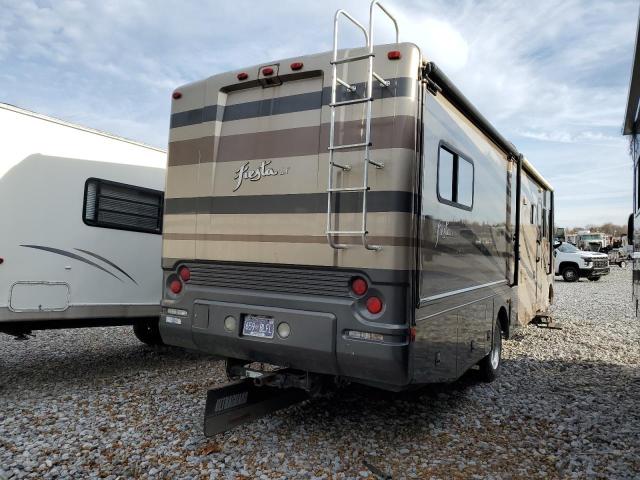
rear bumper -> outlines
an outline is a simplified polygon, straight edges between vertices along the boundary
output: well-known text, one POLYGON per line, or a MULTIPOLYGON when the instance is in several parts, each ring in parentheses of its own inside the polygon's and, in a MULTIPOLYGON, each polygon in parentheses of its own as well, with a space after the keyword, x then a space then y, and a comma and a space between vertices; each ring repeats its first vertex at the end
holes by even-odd
MULTIPOLYGON (((365 318, 357 312, 357 299, 349 297, 307 295, 187 285, 180 299, 164 299, 159 331, 165 343, 231 358, 263 362, 321 374, 335 375, 391 389, 401 389, 410 383, 410 342, 404 303, 392 317, 398 323, 386 323, 365 318), (273 318, 276 328, 281 321, 289 324, 292 333, 286 338, 280 338, 276 332, 272 338, 257 338, 241 334, 246 315, 265 315, 273 318), (360 340, 347 337, 349 330, 382 334, 383 342, 360 340), (231 332, 225 328, 224 321, 229 315, 236 319, 235 327, 231 332), (177 316, 169 313, 169 308, 186 310, 187 316, 177 316)), ((383 318, 388 319, 391 308, 387 305, 383 318)), ((407 290, 400 287, 383 286, 382 290, 394 289, 407 290)), ((394 297, 393 292, 387 290, 385 298, 394 297)))

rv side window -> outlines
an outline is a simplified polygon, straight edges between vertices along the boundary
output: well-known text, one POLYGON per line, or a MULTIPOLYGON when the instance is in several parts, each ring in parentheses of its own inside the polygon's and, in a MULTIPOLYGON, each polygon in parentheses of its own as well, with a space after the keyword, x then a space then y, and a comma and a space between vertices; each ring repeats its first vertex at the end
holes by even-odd
POLYGON ((438 197, 441 202, 464 209, 471 210, 473 203, 474 175, 474 166, 470 161, 442 145, 439 149, 438 162, 438 197))
POLYGON ((94 178, 89 178, 85 185, 83 216, 84 223, 91 226, 160 234, 162 230, 163 192, 155 190, 94 178))

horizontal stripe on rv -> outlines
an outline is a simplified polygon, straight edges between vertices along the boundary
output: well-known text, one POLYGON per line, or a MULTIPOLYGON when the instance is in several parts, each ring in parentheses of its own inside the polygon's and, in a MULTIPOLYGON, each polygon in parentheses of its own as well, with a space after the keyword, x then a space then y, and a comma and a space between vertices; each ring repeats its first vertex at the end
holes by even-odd
MULTIPOLYGON (((303 111, 280 115, 222 122, 218 121, 204 122, 199 124, 171 129, 169 133, 169 142, 181 141, 211 136, 222 136, 261 132, 313 126, 317 126, 322 123, 328 123, 330 116, 330 107, 325 107, 321 110, 315 110, 303 111)), ((390 116, 389 105, 384 102, 392 103, 393 116, 416 116, 417 110, 417 102, 414 98, 406 97, 385 100, 372 103, 372 118, 376 119, 390 116)), ((339 122, 352 121, 363 121, 363 106, 357 104, 341 108, 339 118, 339 122)))
MULTIPOLYGON (((320 106, 329 105, 331 97, 331 87, 324 87, 322 91, 318 91, 254 101, 232 105, 211 105, 200 108, 172 114, 170 128, 176 128, 205 122, 220 121, 229 121, 290 113, 316 109, 320 106)), ((392 84, 388 87, 382 87, 375 81, 373 92, 374 99, 414 96, 416 79, 405 77, 398 78, 388 79, 392 84)), ((351 94, 343 87, 337 88, 337 101, 341 101, 364 97, 366 93, 366 84, 362 82, 355 84, 357 91, 351 94)))
MULTIPOLYGON (((240 215, 236 214, 178 214, 166 215, 163 227, 163 235, 172 234, 226 234, 255 236, 276 234, 294 236, 304 235, 315 236, 324 236, 326 226, 326 213, 281 214, 240 215), (197 219, 197 232, 193 229, 197 219)), ((409 237, 415 216, 409 213, 389 212, 371 212, 367 218, 367 226, 372 235, 390 237, 409 237)), ((361 212, 340 214, 340 221, 343 228, 359 226, 361 219, 361 212)))
MULTIPOLYGON (((165 198, 169 198, 210 196, 213 191, 216 196, 239 195, 265 195, 284 192, 291 194, 298 194, 316 192, 325 192, 327 187, 327 170, 329 153, 272 159, 267 160, 268 167, 280 171, 288 171, 287 175, 266 177, 258 181, 243 180, 241 187, 237 188, 237 175, 247 162, 242 161, 173 166, 168 169, 165 198)), ((372 152, 371 159, 386 164, 384 169, 369 168, 369 181, 376 184, 376 190, 385 191, 412 191, 416 163, 414 151, 404 149, 383 149, 372 152)), ((352 166, 349 175, 336 175, 335 187, 361 187, 365 162, 361 151, 340 153, 340 162, 352 166)), ((255 160, 250 163, 251 169, 259 167, 261 160, 255 160)))
MULTIPOLYGON (((239 241, 265 243, 293 243, 318 244, 327 245, 327 235, 256 235, 234 234, 209 234, 165 233, 164 238, 170 240, 187 240, 210 241, 226 242, 239 241)), ((385 236, 368 236, 370 243, 381 245, 394 246, 410 246, 416 242, 409 237, 385 236)), ((335 242, 353 245, 361 245, 362 241, 360 237, 346 237, 334 236, 335 242)))
POLYGON ((174 240, 165 238, 163 245, 163 258, 196 259, 237 262, 298 265, 337 266, 348 268, 372 268, 387 270, 408 270, 412 268, 415 262, 415 248, 400 246, 384 246, 381 251, 372 253, 361 246, 335 251, 326 244, 304 243, 268 243, 241 241, 214 241, 174 240))
MULTIPOLYGON (((165 200, 165 214, 186 214, 190 213, 217 214, 252 214, 275 213, 321 213, 327 211, 327 193, 309 193, 301 194, 203 197, 185 198, 171 198, 165 200)), ((367 194, 367 208, 369 212, 412 212, 414 204, 413 194, 409 192, 389 191, 372 191, 367 194)), ((342 213, 358 212, 362 210, 362 193, 342 193, 334 194, 333 203, 335 212, 342 213)))
MULTIPOLYGON (((199 164, 214 161, 214 143, 218 142, 215 162, 264 159, 309 155, 326 152, 329 144, 329 124, 319 126, 305 127, 218 137, 210 136, 197 139, 174 142, 169 144, 168 166, 199 164)), ((415 146, 416 118, 409 116, 395 116, 373 119, 372 124, 372 149, 403 148, 413 150, 415 146)), ((351 144, 362 141, 363 127, 362 121, 350 121, 336 124, 336 145, 351 144)))

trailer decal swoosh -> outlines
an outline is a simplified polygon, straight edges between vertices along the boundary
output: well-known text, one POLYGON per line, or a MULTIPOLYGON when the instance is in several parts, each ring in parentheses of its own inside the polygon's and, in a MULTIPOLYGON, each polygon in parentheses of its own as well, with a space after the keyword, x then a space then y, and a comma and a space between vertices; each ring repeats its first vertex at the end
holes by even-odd
POLYGON ((93 252, 78 248, 75 248, 75 250, 79 251, 94 257, 106 263, 121 272, 137 285, 138 285, 134 278, 131 276, 125 271, 117 265, 109 260, 93 252))
POLYGON ((101 266, 74 253, 59 249, 51 247, 42 246, 34 245, 19 245, 23 247, 37 249, 41 250, 46 251, 71 258, 85 263, 105 272, 118 280, 122 282, 123 280, 118 277, 114 274, 101 266))

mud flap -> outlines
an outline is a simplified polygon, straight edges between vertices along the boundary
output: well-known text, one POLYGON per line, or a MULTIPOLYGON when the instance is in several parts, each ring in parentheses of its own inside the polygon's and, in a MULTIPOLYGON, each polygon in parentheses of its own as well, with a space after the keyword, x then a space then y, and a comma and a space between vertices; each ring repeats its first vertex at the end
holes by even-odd
POLYGON ((208 390, 204 418, 204 434, 208 437, 221 433, 276 411, 306 400, 310 397, 306 391, 296 388, 289 388, 285 389, 266 386, 256 386, 252 378, 247 378, 221 387, 208 390))

